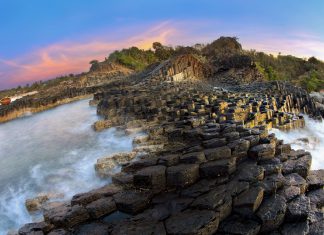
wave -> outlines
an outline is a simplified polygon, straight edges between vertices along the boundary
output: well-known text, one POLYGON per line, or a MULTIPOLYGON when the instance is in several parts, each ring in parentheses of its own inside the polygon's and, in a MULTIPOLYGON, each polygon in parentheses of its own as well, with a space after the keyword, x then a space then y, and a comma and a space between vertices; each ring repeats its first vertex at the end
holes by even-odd
POLYGON ((312 163, 311 168, 312 170, 323 169, 324 167, 324 121, 317 121, 312 119, 307 116, 304 116, 305 120, 305 127, 300 129, 296 129, 289 131, 281 131, 277 129, 272 129, 269 133, 275 133, 278 139, 283 139, 285 143, 291 144, 292 149, 303 149, 309 151, 312 155, 312 163))

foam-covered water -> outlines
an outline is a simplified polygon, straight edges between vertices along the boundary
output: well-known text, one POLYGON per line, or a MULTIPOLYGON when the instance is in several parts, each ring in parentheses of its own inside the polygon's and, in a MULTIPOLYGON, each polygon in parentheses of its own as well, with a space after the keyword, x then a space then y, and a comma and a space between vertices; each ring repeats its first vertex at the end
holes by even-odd
POLYGON ((275 133, 278 139, 283 139, 285 143, 289 143, 293 149, 297 150, 298 149, 304 149, 308 151, 312 154, 312 162, 311 169, 315 170, 316 169, 324 169, 324 122, 316 121, 305 116, 305 128, 297 129, 286 132, 277 129, 273 129, 269 132, 275 133))
POLYGON ((132 138, 121 134, 114 128, 98 133, 92 130, 91 125, 98 119, 95 107, 89 107, 88 100, 81 100, 36 114, 11 121, 0 125, 0 234, 6 234, 9 229, 16 229, 24 223, 32 222, 33 218, 29 214, 24 206, 26 198, 32 198, 41 193, 64 193, 64 200, 77 193, 89 190, 107 183, 107 181, 100 180, 95 174, 94 167, 97 158, 117 152, 131 151, 132 147, 132 138))

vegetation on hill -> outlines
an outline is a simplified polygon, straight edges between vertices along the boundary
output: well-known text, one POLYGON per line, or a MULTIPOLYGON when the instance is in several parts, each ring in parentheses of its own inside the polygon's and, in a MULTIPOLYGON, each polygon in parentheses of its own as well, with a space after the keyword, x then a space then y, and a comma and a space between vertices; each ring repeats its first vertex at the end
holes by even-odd
POLYGON ((248 51, 247 55, 251 57, 259 71, 263 74, 266 79, 271 80, 283 80, 292 82, 293 84, 301 86, 309 91, 320 90, 324 88, 324 63, 314 57, 309 58, 308 60, 296 57, 289 55, 280 55, 280 54, 276 57, 260 52, 252 51, 248 51))
POLYGON ((157 58, 155 54, 152 50, 142 50, 136 47, 130 47, 132 48, 125 49, 119 50, 121 51, 116 51, 110 54, 108 58, 108 61, 113 62, 115 62, 137 71, 141 71, 142 70, 149 65, 155 62, 157 62, 157 58))
MULTIPOLYGON (((280 80, 289 81, 310 91, 316 91, 324 89, 324 63, 314 57, 307 59, 300 58, 289 55, 281 55, 275 56, 253 50, 244 50, 236 37, 221 37, 208 45, 200 44, 196 44, 192 47, 188 46, 180 46, 172 47, 163 45, 159 42, 154 42, 151 49, 147 50, 143 50, 136 47, 114 51, 102 62, 95 60, 90 61, 91 67, 90 72, 100 68, 100 63, 116 63, 138 72, 143 70, 148 66, 168 59, 174 56, 185 54, 193 54, 212 67, 216 73, 226 71, 231 69, 254 68, 258 70, 266 80, 280 80)), ((0 92, 0 98, 6 96, 37 90, 46 89, 60 85, 78 83, 79 77, 71 74, 66 76, 62 76, 52 80, 36 82, 32 84, 0 92)))

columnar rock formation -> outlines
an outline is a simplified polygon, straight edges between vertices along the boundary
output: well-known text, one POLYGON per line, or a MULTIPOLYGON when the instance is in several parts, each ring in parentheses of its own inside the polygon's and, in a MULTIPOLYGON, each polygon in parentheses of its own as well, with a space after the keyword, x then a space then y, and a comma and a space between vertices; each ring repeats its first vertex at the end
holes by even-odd
POLYGON ((286 129, 303 127, 304 120, 300 113, 315 114, 312 102, 303 92, 289 91, 287 87, 280 84, 258 84, 259 87, 274 87, 271 92, 252 92, 253 86, 249 91, 233 92, 214 87, 198 79, 202 70, 195 70, 195 62, 180 57, 171 64, 166 63, 142 80, 126 80, 108 85, 94 96, 94 103, 98 103, 98 113, 106 119, 94 125, 98 129, 119 125, 128 128, 140 128, 147 133, 148 137, 136 139, 134 153, 98 160, 96 170, 105 177, 112 177, 113 183, 98 189, 76 195, 68 202, 57 207, 44 210, 44 222, 26 224, 19 230, 19 234, 212 234, 323 234, 324 179, 323 170, 310 171, 312 159, 310 153, 300 150, 296 151, 273 135, 269 135, 267 129, 273 127, 286 129), (117 164, 121 165, 121 172, 111 176, 109 172, 117 164), (179 60, 183 61, 184 66, 177 64, 179 60))

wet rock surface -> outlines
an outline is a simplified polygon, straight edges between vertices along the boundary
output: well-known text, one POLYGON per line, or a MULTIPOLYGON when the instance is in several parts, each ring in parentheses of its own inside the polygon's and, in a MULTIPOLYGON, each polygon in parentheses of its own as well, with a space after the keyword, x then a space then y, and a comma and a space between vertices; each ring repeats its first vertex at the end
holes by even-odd
POLYGON ((319 234, 323 231, 323 210, 324 200, 322 171, 310 171, 311 155, 304 151, 295 151, 267 131, 271 126, 287 130, 304 126, 304 118, 298 114, 315 112, 312 101, 305 92, 293 92, 290 87, 277 82, 234 88, 230 91, 214 89, 207 81, 199 80, 205 73, 200 61, 192 57, 182 57, 167 62, 146 73, 144 77, 108 85, 94 96, 98 114, 102 115, 113 126, 123 126, 130 131, 138 128, 146 132, 148 136, 141 140, 134 141, 136 153, 146 153, 140 157, 125 157, 105 158, 97 162, 96 169, 107 176, 112 168, 120 166, 122 172, 112 175, 113 183, 98 189, 76 195, 72 198, 71 202, 45 211, 43 224, 27 225, 21 228, 22 234, 31 234, 35 232, 46 234, 86 234, 93 230, 96 234, 268 234, 286 234, 291 231, 319 234))

